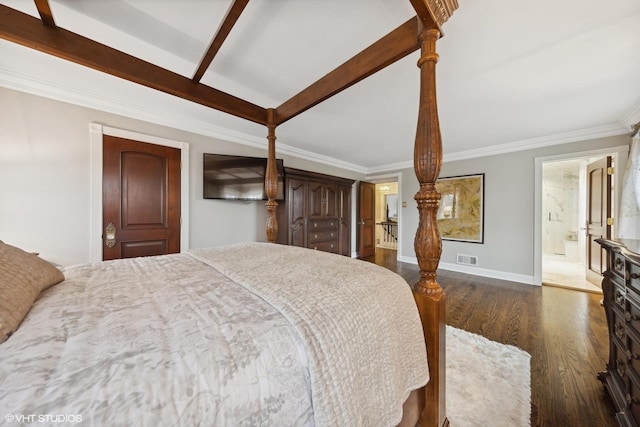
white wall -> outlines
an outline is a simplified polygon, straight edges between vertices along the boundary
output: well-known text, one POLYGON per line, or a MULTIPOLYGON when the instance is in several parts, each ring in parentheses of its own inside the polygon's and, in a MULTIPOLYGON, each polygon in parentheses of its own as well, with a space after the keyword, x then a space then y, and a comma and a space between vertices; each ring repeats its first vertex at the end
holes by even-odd
MULTIPOLYGON (((535 158, 628 145, 630 141, 626 135, 604 138, 500 155, 443 163, 440 177, 485 173, 484 244, 444 241, 440 267, 525 283, 534 283, 534 192, 535 158), (479 267, 461 268, 456 262, 456 254, 473 255, 478 257, 479 267)), ((399 258, 404 261, 415 262, 415 252, 413 248, 414 235, 418 224, 418 217, 416 204, 413 198, 419 187, 413 169, 402 170, 403 178, 401 201, 407 203, 407 208, 401 208, 403 221, 401 245, 399 249, 399 258)))
MULTIPOLYGON (((27 250, 39 252, 46 259, 62 265, 89 262, 91 189, 90 184, 90 124, 94 122, 135 132, 190 143, 189 238, 191 248, 245 241, 265 241, 266 210, 262 201, 252 202, 206 200, 202 199, 202 153, 207 152, 256 156, 266 156, 266 150, 224 141, 95 110, 64 103, 0 87, 0 240, 27 250)), ((289 156, 279 156, 287 166, 362 180, 361 174, 289 156)))

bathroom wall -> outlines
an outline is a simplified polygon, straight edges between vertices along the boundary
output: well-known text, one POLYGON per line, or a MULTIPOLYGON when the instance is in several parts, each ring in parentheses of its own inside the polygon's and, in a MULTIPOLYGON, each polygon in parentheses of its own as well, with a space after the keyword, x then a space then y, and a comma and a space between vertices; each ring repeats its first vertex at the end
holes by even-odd
POLYGON ((548 254, 564 255, 573 261, 577 253, 577 244, 579 229, 580 172, 581 162, 572 160, 547 163, 543 164, 542 217, 543 232, 542 237, 542 245, 543 253, 548 254))

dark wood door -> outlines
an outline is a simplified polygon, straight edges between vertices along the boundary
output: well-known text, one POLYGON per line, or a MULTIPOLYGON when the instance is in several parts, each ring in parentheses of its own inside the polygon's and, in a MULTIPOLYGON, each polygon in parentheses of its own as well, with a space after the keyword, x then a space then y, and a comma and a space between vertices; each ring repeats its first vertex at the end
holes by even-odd
POLYGON ((611 165, 611 157, 609 156, 587 165, 587 202, 586 225, 586 279, 600 287, 602 279, 602 274, 606 268, 606 255, 604 249, 594 240, 602 237, 611 238, 611 177, 609 173, 611 165))
POLYGON ((337 184, 327 183, 324 187, 324 199, 325 197, 324 206, 324 216, 328 218, 339 218, 339 192, 337 184))
POLYGON ((324 217, 325 213, 325 187, 323 183, 314 181, 308 181, 308 215, 310 219, 319 218, 324 217))
POLYGON ((176 253, 180 251, 180 206, 181 202, 180 185, 180 160, 181 154, 179 149, 104 135, 103 145, 103 260, 176 253))
POLYGON ((344 186, 340 186, 338 190, 339 228, 339 254, 346 256, 351 256, 351 248, 350 244, 351 230, 351 187, 344 186))
POLYGON ((292 178, 288 178, 288 191, 287 195, 288 219, 288 241, 290 245, 303 247, 307 247, 307 192, 308 184, 307 180, 303 180, 292 178))
POLYGON ((375 254, 375 183, 359 182, 358 210, 359 215, 358 220, 358 240, 359 258, 367 257, 375 254))

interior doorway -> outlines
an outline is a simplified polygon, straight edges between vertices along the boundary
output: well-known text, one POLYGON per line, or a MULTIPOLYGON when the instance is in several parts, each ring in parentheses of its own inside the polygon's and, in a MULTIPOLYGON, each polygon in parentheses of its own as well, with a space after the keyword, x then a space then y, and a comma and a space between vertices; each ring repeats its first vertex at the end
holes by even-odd
MULTIPOLYGON (((365 257, 361 253, 357 254, 360 258, 370 258, 382 256, 386 259, 397 260, 400 241, 402 215, 401 204, 401 184, 400 173, 386 176, 369 177, 366 181, 366 189, 371 189, 370 194, 373 204, 372 212, 373 216, 372 220, 368 221, 359 214, 357 222, 359 248, 364 240, 371 241, 370 249, 365 257), (367 222, 371 222, 373 227, 367 227, 367 222)), ((362 200, 360 200, 358 212, 362 206, 362 200)), ((362 186, 359 186, 359 191, 362 191, 362 186)))
POLYGON ((542 168, 542 285, 558 286, 592 292, 602 293, 601 289, 598 285, 588 281, 586 275, 586 233, 587 179, 586 175, 587 165, 593 159, 581 157, 543 162, 542 168))
POLYGON ((541 280, 543 285, 556 286, 597 293, 602 293, 601 285, 602 273, 607 267, 602 249, 594 240, 601 237, 612 238, 615 206, 615 173, 614 158, 618 157, 615 152, 607 153, 592 153, 541 161, 541 200, 536 211, 541 213, 541 280))
POLYGON ((375 235, 376 248, 379 248, 397 251, 398 237, 398 182, 385 182, 375 184, 375 189, 376 199, 375 204, 376 208, 375 219, 376 224, 375 235))
POLYGON ((128 139, 161 146, 176 148, 180 150, 180 210, 181 214, 180 229, 180 251, 185 251, 189 247, 189 201, 190 193, 189 189, 190 161, 190 152, 188 143, 111 127, 96 123, 91 123, 90 127, 91 151, 91 186, 90 243, 90 262, 97 262, 102 260, 103 248, 104 241, 103 236, 104 229, 103 224, 103 152, 104 138, 109 136, 128 139))

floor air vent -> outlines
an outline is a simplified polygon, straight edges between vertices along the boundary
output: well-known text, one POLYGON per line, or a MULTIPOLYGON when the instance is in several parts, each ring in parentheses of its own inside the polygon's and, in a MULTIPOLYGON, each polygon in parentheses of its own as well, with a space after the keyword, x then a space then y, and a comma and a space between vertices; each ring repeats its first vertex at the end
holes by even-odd
POLYGON ((475 256, 457 254, 457 263, 460 264, 468 265, 473 266, 477 266, 478 264, 478 258, 475 256))

